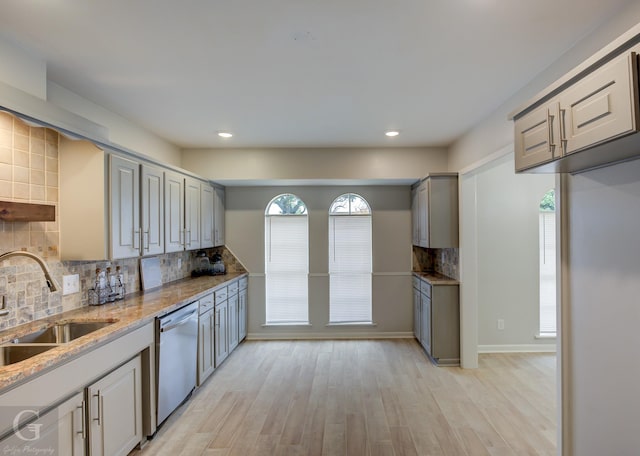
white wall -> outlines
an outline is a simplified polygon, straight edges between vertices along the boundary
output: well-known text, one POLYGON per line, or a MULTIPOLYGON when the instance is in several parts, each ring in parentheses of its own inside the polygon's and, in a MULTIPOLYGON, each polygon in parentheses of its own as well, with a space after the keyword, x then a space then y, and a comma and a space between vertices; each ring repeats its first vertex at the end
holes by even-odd
POLYGON ((250 298, 248 330, 250 337, 276 337, 285 335, 289 337, 376 336, 410 336, 412 331, 411 242, 410 191, 409 186, 344 186, 289 186, 285 187, 226 187, 226 245, 250 272, 249 289, 250 298), (309 311, 311 327, 263 327, 265 322, 264 265, 264 211, 270 200, 281 193, 294 193, 304 201, 309 211, 310 276, 309 283, 309 311), (373 261, 373 319, 376 327, 327 327, 329 310, 328 247, 328 207, 337 196, 347 192, 354 192, 363 196, 372 207, 373 261))
POLYGON ((0 74, 0 81, 10 85, 20 90, 44 100, 46 99, 47 82, 46 77, 46 62, 34 56, 28 55, 22 50, 10 44, 0 40, 0 74))
POLYGON ((128 120, 105 109, 56 84, 49 82, 47 92, 48 100, 52 103, 67 110, 108 128, 110 142, 163 163, 179 167, 181 166, 181 153, 178 147, 162 139, 128 120))
POLYGON ((366 180, 407 179, 415 181, 428 173, 447 170, 447 151, 443 148, 394 148, 378 149, 374 148, 296 149, 233 149, 183 150, 182 167, 212 180, 223 183, 227 180, 299 180, 318 179, 347 180, 362 179, 366 180))
POLYGON ((464 176, 463 190, 474 203, 474 207, 463 203, 463 210, 474 210, 465 220, 470 224, 464 226, 465 231, 475 227, 475 242, 467 247, 475 250, 469 254, 476 258, 476 268, 464 276, 476 284, 474 296, 477 302, 479 351, 505 351, 534 349, 533 345, 546 344, 550 341, 544 341, 534 338, 538 332, 539 287, 539 204, 544 194, 555 185, 555 175, 515 175, 512 152, 464 176), (497 319, 504 320, 504 331, 497 328, 497 319))
POLYGON ((597 51, 640 22, 640 2, 634 0, 628 2, 627 6, 620 11, 613 11, 611 17, 600 27, 592 33, 578 41, 574 47, 566 52, 563 56, 547 68, 540 68, 540 73, 532 76, 532 81, 520 90, 492 114, 453 144, 449 150, 449 160, 448 167, 450 171, 458 171, 507 146, 513 142, 513 124, 508 119, 508 114, 597 51))
POLYGON ((606 168, 570 177, 569 186, 569 307, 571 312, 570 333, 568 340, 571 363, 571 396, 569 400, 573 406, 574 434, 573 438, 574 454, 579 456, 624 455, 636 455, 640 448, 640 396, 638 387, 640 375, 640 244, 637 237, 640 232, 640 159, 606 168))
POLYGON ((47 80, 46 62, 29 54, 7 42, 0 39, 0 104, 22 114, 27 115, 55 126, 79 133, 101 141, 107 139, 113 144, 173 166, 181 166, 181 153, 179 148, 123 118, 47 80))

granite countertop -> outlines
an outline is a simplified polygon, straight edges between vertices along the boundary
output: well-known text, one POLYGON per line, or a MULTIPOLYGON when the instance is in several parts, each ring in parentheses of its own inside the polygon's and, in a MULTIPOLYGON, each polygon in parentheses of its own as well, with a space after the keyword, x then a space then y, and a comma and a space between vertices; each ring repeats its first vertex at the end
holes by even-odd
POLYGON ((187 278, 166 284, 154 290, 132 293, 123 300, 98 306, 88 306, 76 309, 5 330, 0 332, 0 344, 8 343, 13 339, 45 328, 55 323, 69 321, 113 321, 114 323, 89 334, 51 349, 21 362, 0 367, 0 394, 6 389, 27 380, 32 376, 42 373, 53 367, 69 361, 86 352, 150 322, 155 319, 202 297, 213 289, 224 285, 225 283, 247 275, 247 273, 228 273, 220 276, 208 276, 196 278, 187 278))
POLYGON ((459 281, 455 279, 433 271, 421 272, 414 271, 413 274, 418 277, 428 282, 432 285, 459 285, 459 281))

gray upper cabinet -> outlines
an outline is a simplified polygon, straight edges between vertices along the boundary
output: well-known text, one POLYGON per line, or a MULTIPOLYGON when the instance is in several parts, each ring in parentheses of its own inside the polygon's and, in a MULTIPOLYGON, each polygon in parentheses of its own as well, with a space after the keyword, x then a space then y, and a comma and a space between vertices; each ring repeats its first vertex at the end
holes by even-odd
POLYGON ((560 149, 561 148, 559 127, 560 123, 560 106, 557 101, 553 101, 516 120, 515 125, 515 161, 517 170, 523 170, 539 164, 547 163, 561 156, 560 149))
POLYGON ((200 232, 201 234, 200 219, 200 208, 201 185, 200 181, 190 178, 185 178, 185 246, 186 250, 199 249, 201 245, 200 232))
POLYGON ((73 140, 62 136, 59 149, 60 175, 60 204, 58 208, 60 228, 60 260, 104 260, 130 258, 224 245, 224 188, 213 186, 207 182, 144 160, 122 156, 119 151, 105 150, 86 140, 73 140))
POLYGON ((431 174, 412 188, 412 216, 413 244, 424 248, 449 248, 458 246, 458 176, 454 173, 441 173, 437 174, 431 174))
POLYGON ((135 257, 140 254, 141 235, 140 224, 140 199, 139 195, 140 183, 140 164, 136 162, 114 155, 110 155, 110 173, 111 227, 111 258, 116 259, 135 257))
POLYGON ((207 183, 202 182, 201 185, 201 194, 200 199, 201 207, 200 211, 201 227, 201 248, 214 247, 214 239, 215 235, 214 230, 214 208, 215 192, 213 187, 207 183))
POLYGON ((164 194, 165 200, 165 251, 168 253, 184 250, 184 193, 185 189, 184 176, 176 172, 165 171, 165 190, 164 194))
POLYGON ((637 79, 637 58, 635 52, 620 56, 561 93, 560 98, 562 129, 562 140, 565 145, 564 153, 569 154, 577 152, 602 142, 637 131, 638 86, 637 79))
POLYGON ((141 205, 142 255, 154 255, 165 253, 164 244, 164 171, 160 168, 144 164, 141 167, 141 205))
POLYGON ((221 246, 225 244, 225 189, 217 186, 213 188, 215 192, 214 197, 214 246, 221 246))
POLYGON ((564 81, 548 89, 545 94, 518 111, 513 117, 515 134, 514 140, 515 162, 516 171, 539 172, 577 172, 640 156, 640 139, 638 121, 639 98, 637 46, 620 53, 602 57, 590 67, 566 76, 564 81))

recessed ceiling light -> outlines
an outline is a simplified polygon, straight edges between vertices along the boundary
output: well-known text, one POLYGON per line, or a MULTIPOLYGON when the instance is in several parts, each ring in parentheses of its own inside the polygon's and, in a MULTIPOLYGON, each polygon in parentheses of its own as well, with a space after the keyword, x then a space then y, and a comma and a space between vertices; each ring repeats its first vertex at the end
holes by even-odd
POLYGON ((401 133, 397 130, 390 130, 385 132, 385 135, 389 137, 394 137, 399 135, 401 133))
POLYGON ((223 131, 219 131, 221 132, 218 132, 218 136, 224 138, 230 138, 234 135, 232 133, 223 131))

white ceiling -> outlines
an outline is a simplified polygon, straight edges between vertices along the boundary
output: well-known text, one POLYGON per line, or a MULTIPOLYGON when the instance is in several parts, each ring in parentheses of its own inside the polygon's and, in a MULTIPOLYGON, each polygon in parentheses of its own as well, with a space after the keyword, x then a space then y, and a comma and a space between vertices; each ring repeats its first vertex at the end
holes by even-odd
POLYGON ((277 147, 412 146, 447 145, 503 103, 514 93, 629 0, 189 0, 2 0, 0 7, 0 37, 47 61, 48 79, 136 123, 179 147, 277 147), (230 140, 221 140, 215 132, 228 129, 236 135, 230 140), (401 129, 401 135, 391 140, 382 134, 388 129, 401 129))

